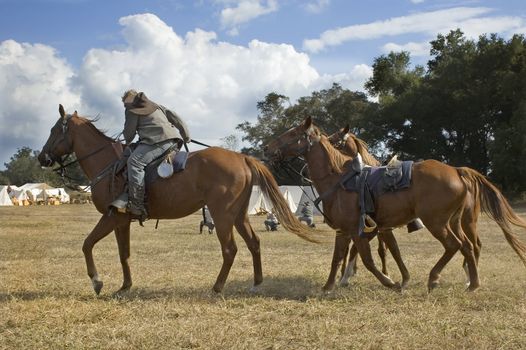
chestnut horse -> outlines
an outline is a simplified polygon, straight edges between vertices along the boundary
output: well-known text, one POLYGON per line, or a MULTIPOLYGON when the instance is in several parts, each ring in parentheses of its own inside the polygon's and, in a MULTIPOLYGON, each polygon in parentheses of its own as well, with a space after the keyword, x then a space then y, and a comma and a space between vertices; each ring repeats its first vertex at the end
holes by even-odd
MULTIPOLYGON (((438 285, 441 271, 459 249, 465 258, 468 266, 470 282, 468 290, 475 291, 480 285, 478 270, 472 244, 463 230, 461 223, 462 213, 469 189, 481 207, 501 228, 507 240, 524 264, 526 264, 526 245, 520 241, 512 230, 512 225, 526 229, 526 222, 517 216, 499 190, 482 175, 474 170, 465 167, 456 168, 434 160, 427 160, 413 164, 411 188, 384 194, 377 199, 375 219, 379 230, 405 225, 416 218, 420 218, 432 235, 442 243, 445 251, 430 272, 427 284, 429 291, 438 285)), ((390 278, 377 269, 372 258, 368 239, 358 235, 359 213, 358 194, 341 189, 339 183, 347 162, 352 159, 339 152, 313 123, 309 116, 303 123, 279 136, 265 147, 266 156, 274 160, 281 160, 291 157, 303 156, 307 162, 313 183, 320 194, 327 193, 323 200, 324 212, 327 217, 327 223, 339 233, 336 237, 330 273, 323 290, 330 290, 334 288, 337 271, 352 238, 364 264, 385 286, 393 288, 397 286, 390 278)))
MULTIPOLYGON (((365 164, 372 166, 380 166, 380 162, 372 155, 369 152, 367 143, 350 132, 350 126, 348 125, 329 136, 329 141, 342 153, 354 158, 358 154, 360 154, 365 164)), ((477 227, 478 218, 480 214, 480 203, 474 197, 472 193, 468 189, 468 196, 463 210, 461 223, 464 231, 467 237, 473 245, 474 254, 477 266, 478 264, 482 245, 478 234, 477 227)), ((354 246, 350 251, 347 267, 344 262, 342 265, 342 276, 341 283, 348 284, 348 279, 354 275, 356 271, 356 259, 357 251, 354 246)), ((379 243, 378 252, 381 258, 382 264, 382 272, 386 273, 387 269, 385 265, 385 245, 382 240, 382 232, 378 232, 379 243)), ((467 283, 469 286, 469 273, 466 259, 464 259, 463 266, 467 279, 467 283)))
MULTIPOLYGON (((304 239, 312 241, 309 230, 299 222, 289 208, 268 168, 255 158, 221 148, 213 147, 200 151, 189 153, 185 170, 165 179, 160 179, 147 186, 147 204, 151 219, 172 219, 184 217, 197 211, 207 204, 216 226, 217 236, 221 245, 223 260, 222 266, 213 288, 214 292, 220 292, 223 288, 237 252, 237 248, 233 233, 234 226, 247 244, 253 258, 254 280, 253 290, 262 283, 262 268, 260 252, 260 242, 249 221, 247 212, 252 186, 258 183, 263 192, 271 201, 280 222, 286 229, 304 239)), ((102 216, 95 227, 85 240, 82 249, 85 256, 88 275, 92 282, 95 292, 99 294, 103 286, 94 263, 92 252, 94 245, 112 231, 115 231, 123 274, 123 283, 118 293, 128 290, 132 285, 131 273, 128 261, 130 254, 130 215, 108 211, 110 204, 124 188, 124 181, 121 177, 113 178, 108 171, 122 155, 122 145, 116 143, 96 128, 89 119, 78 116, 76 111, 70 115, 65 113, 61 104, 59 108, 60 117, 51 130, 50 135, 39 156, 39 162, 44 166, 51 166, 56 162, 61 162, 62 157, 74 152, 83 170, 92 183, 92 194, 93 202, 102 216)))
MULTIPOLYGON (((350 132, 350 128, 347 124, 345 128, 340 129, 328 137, 329 142, 342 153, 354 159, 359 153, 365 165, 374 166, 380 166, 381 164, 376 158, 369 153, 367 144, 350 132)), ((349 254, 348 263, 344 257, 341 269, 342 275, 340 281, 340 285, 348 285, 349 278, 355 275, 357 268, 357 251, 355 246, 353 246, 345 255, 349 254)), ((378 232, 378 254, 380 258, 382 266, 382 272, 387 275, 388 275, 386 260, 386 245, 384 241, 382 232, 378 232)), ((402 288, 403 288, 407 285, 409 278, 409 274, 407 270, 401 272, 403 277, 402 288)), ((399 265, 403 265, 403 261, 400 261, 399 265)))

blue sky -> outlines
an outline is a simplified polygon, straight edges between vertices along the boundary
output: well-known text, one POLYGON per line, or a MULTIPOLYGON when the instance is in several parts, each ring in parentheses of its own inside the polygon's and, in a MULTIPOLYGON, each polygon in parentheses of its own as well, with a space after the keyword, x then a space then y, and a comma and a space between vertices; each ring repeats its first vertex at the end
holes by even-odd
POLYGON ((526 33, 526 6, 523 0, 490 1, 416 0, 376 0, 360 1, 346 0, 205 0, 189 1, 167 0, 100 0, 0 0, 0 168, 19 147, 25 146, 40 149, 58 115, 58 104, 63 103, 68 111, 77 109, 81 115, 101 115, 100 127, 116 134, 122 127, 123 115, 119 97, 128 87, 142 90, 154 100, 178 111, 189 124, 193 138, 210 144, 221 144, 220 139, 234 133, 235 125, 245 120, 254 121, 256 117, 256 103, 272 90, 296 98, 338 82, 348 89, 362 90, 363 84, 370 76, 374 58, 393 50, 409 50, 414 63, 425 64, 428 58, 428 43, 438 35, 459 27, 470 37, 494 32, 507 39, 514 33, 526 33))

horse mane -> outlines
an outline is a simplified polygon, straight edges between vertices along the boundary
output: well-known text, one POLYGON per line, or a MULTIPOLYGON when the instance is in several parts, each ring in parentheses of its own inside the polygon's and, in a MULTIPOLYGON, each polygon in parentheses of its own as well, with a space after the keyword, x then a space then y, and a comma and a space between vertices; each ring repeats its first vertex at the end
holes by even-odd
POLYGON ((381 164, 374 156, 369 153, 368 148, 368 144, 364 141, 360 139, 355 135, 351 133, 349 133, 349 135, 355 143, 356 144, 358 153, 361 155, 363 160, 365 164, 373 166, 380 166, 381 164))
POLYGON ((322 135, 321 136, 319 143, 324 150, 326 151, 331 169, 337 173, 342 173, 346 170, 344 166, 344 164, 353 158, 345 155, 344 155, 339 151, 332 145, 326 136, 322 135))
POLYGON ((116 142, 115 139, 108 136, 102 131, 95 126, 94 123, 98 121, 100 117, 90 118, 83 117, 77 116, 81 120, 82 124, 88 126, 89 129, 95 132, 95 133, 103 138, 108 141, 114 143, 116 142))

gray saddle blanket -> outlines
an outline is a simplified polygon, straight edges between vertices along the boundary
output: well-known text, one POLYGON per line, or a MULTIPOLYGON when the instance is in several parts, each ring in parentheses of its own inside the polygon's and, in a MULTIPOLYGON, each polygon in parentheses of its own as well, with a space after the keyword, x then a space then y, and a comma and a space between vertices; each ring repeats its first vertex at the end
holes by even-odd
POLYGON ((384 166, 380 167, 367 167, 362 170, 362 172, 355 172, 351 171, 345 175, 341 182, 342 187, 347 191, 360 192, 360 179, 365 178, 365 185, 372 196, 374 200, 386 192, 392 192, 410 187, 413 161, 402 161, 399 167, 388 167, 384 166), (366 173, 364 177, 362 173, 366 173))
POLYGON ((366 215, 375 218, 375 203, 380 196, 387 192, 392 192, 410 187, 411 181, 412 161, 397 162, 394 166, 372 167, 364 167, 361 171, 357 171, 352 168, 343 176, 340 185, 347 191, 357 192, 359 197, 360 214, 359 227, 359 234, 362 238, 366 236, 364 232, 366 215))

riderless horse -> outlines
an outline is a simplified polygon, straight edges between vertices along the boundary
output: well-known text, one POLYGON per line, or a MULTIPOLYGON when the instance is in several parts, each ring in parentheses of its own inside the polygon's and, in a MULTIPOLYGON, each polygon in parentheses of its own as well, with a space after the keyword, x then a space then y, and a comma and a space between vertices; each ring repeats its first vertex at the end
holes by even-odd
MULTIPOLYGON (((526 264, 526 245, 520 241, 511 226, 526 228, 526 222, 517 216, 499 190, 481 174, 472 169, 465 167, 456 168, 434 160, 426 160, 412 164, 412 179, 410 188, 384 194, 377 199, 375 207, 375 219, 379 230, 405 225, 416 218, 420 218, 434 237, 442 243, 445 251, 430 272, 427 284, 429 291, 438 285, 441 271, 459 249, 467 262, 470 282, 468 290, 475 291, 480 285, 473 245, 466 235, 461 224, 463 210, 470 190, 475 201, 501 228, 507 240, 524 264, 526 264)), ((352 238, 366 268, 374 274, 383 285, 392 288, 398 287, 390 278, 377 269, 372 258, 368 238, 359 236, 360 207, 357 193, 346 191, 340 187, 340 181, 346 169, 346 163, 353 159, 344 155, 332 146, 328 139, 308 116, 304 122, 277 137, 265 147, 265 154, 270 158, 277 161, 292 157, 302 156, 306 159, 313 183, 319 194, 329 193, 323 199, 323 208, 329 225, 337 231, 331 269, 324 290, 330 290, 334 288, 337 271, 352 238)))

